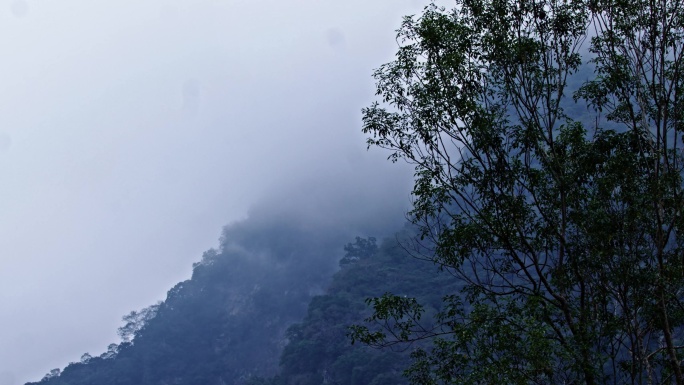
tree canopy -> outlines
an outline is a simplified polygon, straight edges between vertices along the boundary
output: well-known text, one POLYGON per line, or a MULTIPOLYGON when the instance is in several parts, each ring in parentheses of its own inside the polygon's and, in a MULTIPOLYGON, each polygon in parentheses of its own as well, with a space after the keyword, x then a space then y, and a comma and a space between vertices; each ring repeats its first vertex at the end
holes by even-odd
POLYGON ((684 384, 681 365, 684 343, 684 254, 683 179, 683 100, 684 4, 678 0, 456 0, 453 10, 429 5, 419 17, 406 17, 398 33, 399 48, 395 60, 376 70, 378 102, 363 110, 363 131, 369 135, 368 144, 390 150, 391 161, 403 160, 415 165, 412 218, 422 232, 415 244, 416 255, 433 260, 465 285, 462 291, 445 297, 436 327, 425 329, 420 322, 423 306, 411 298, 389 295, 372 300, 374 313, 369 319, 386 327, 356 326, 352 337, 375 346, 429 339, 433 344, 416 349, 407 375, 415 384, 650 384, 669 383, 684 384))

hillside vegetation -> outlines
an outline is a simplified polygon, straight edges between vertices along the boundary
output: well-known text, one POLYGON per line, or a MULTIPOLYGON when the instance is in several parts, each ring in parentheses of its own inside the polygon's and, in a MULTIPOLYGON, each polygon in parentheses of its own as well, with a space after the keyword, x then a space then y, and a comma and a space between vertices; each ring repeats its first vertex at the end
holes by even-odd
POLYGON ((407 348, 378 350, 357 343, 352 345, 348 335, 350 325, 363 322, 371 313, 365 299, 378 293, 391 292, 421 299, 424 303, 439 305, 442 293, 455 288, 448 274, 435 274, 437 267, 433 264, 413 257, 405 248, 411 244, 406 232, 387 239, 378 245, 375 238, 358 238, 344 246, 313 241, 302 229, 289 229, 283 225, 269 229, 268 234, 255 234, 236 228, 226 230, 220 250, 208 250, 200 262, 194 265, 192 278, 174 286, 162 302, 124 316, 124 324, 119 330, 122 340, 97 357, 87 354, 62 370, 56 369, 34 384, 67 385, 256 384, 282 385, 331 383, 340 384, 406 384, 402 372, 410 361, 407 348), (330 280, 335 260, 339 261, 339 270, 330 280))

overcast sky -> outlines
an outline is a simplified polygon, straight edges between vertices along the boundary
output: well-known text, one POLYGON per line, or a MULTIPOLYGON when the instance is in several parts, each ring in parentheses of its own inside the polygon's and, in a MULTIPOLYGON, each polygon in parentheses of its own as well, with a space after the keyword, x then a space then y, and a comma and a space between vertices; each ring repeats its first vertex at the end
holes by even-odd
POLYGON ((381 150, 366 152, 359 111, 374 100, 372 70, 391 59, 397 47, 394 37, 403 15, 420 12, 425 0, 0 0, 0 385, 9 385, 38 380, 50 369, 78 360, 81 353, 101 354, 110 342, 116 342, 121 315, 163 299, 168 288, 191 275, 191 263, 199 260, 203 251, 216 246, 223 225, 248 218, 250 208, 285 206, 344 223, 408 207, 411 171, 405 167, 390 164, 381 150))

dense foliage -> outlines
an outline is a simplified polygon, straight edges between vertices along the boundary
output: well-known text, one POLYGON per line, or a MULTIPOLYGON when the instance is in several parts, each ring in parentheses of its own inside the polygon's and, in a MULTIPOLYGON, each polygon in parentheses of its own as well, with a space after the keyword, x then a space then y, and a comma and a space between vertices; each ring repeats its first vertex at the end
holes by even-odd
MULTIPOLYGON (((435 274, 438 268, 433 264, 415 258, 408 253, 396 239, 387 239, 378 249, 374 239, 357 238, 356 242, 346 245, 346 256, 341 260, 342 268, 334 277, 332 282, 325 294, 312 299, 305 320, 288 328, 287 334, 289 341, 282 354, 280 375, 274 379, 262 382, 271 385, 318 385, 324 383, 343 385, 398 385, 407 383, 403 372, 409 362, 410 350, 403 346, 396 349, 378 350, 359 344, 351 345, 348 337, 350 325, 361 321, 370 315, 365 300, 379 292, 395 292, 403 296, 419 298, 427 307, 428 313, 424 319, 427 323, 441 302, 442 294, 458 289, 447 274, 435 274)), ((401 236, 405 241, 409 238, 405 234, 401 236)))
POLYGON ((413 221, 421 227, 428 257, 450 270, 465 289, 445 299, 436 329, 423 327, 416 320, 426 310, 416 300, 390 295, 375 299, 373 320, 388 323, 384 333, 358 325, 353 336, 375 346, 433 338, 432 346, 416 350, 409 376, 415 384, 684 384, 681 365, 684 334, 684 189, 683 178, 684 4, 677 0, 634 1, 612 0, 569 1, 549 0, 458 0, 451 11, 431 4, 419 18, 407 17, 397 35, 401 46, 395 60, 376 71, 377 91, 383 101, 364 110, 364 131, 370 135, 369 144, 391 150, 390 158, 415 164, 413 221), (589 74, 580 87, 569 87, 569 79, 589 74), (579 100, 582 111, 569 106, 579 100))

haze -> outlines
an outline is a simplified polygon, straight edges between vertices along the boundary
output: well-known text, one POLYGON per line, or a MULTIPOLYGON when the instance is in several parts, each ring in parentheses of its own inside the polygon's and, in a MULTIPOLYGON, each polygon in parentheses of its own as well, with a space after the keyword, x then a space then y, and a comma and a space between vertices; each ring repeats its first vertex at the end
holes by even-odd
POLYGON ((58 0, 6 0, 0 3, 0 317, 0 385, 10 385, 39 380, 48 370, 77 360, 83 352, 102 353, 116 337, 121 315, 159 301, 176 282, 187 278, 203 251, 216 246, 223 225, 250 220, 250 213, 288 212, 315 222, 334 223, 347 231, 380 231, 389 223, 399 223, 409 202, 411 172, 406 166, 390 164, 379 151, 366 152, 359 111, 374 100, 373 69, 390 60, 396 50, 395 33, 403 15, 419 12, 426 2, 406 0, 308 0, 252 1, 226 0, 58 0))

